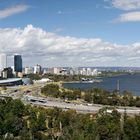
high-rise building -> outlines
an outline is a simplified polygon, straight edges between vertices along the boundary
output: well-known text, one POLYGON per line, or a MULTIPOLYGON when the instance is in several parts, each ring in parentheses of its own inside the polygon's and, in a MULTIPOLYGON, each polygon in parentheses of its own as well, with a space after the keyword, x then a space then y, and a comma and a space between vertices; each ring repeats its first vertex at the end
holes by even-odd
POLYGON ((59 75, 62 69, 61 67, 54 67, 53 70, 53 74, 55 74, 59 75))
POLYGON ((6 54, 0 54, 0 75, 1 77, 1 73, 7 66, 7 58, 6 54))
POLYGON ((37 64, 38 65, 34 66, 34 74, 41 74, 42 70, 42 69, 41 65, 37 64))
POLYGON ((82 75, 87 75, 87 69, 86 68, 82 68, 82 75))
POLYGON ((22 59, 21 55, 14 55, 14 68, 15 72, 18 72, 16 73, 21 72, 22 72, 22 59))
POLYGON ((90 75, 92 75, 92 71, 91 68, 87 68, 87 73, 85 74, 89 76, 90 75))
POLYGON ((2 70, 7 67, 7 58, 6 54, 0 54, 0 70, 2 70))
POLYGON ((31 67, 25 67, 25 72, 23 73, 28 74, 34 73, 33 72, 33 71, 31 67))
POLYGON ((3 79, 4 78, 12 78, 13 76, 12 68, 10 67, 6 68, 5 67, 3 71, 2 72, 1 74, 3 75, 1 75, 3 79))

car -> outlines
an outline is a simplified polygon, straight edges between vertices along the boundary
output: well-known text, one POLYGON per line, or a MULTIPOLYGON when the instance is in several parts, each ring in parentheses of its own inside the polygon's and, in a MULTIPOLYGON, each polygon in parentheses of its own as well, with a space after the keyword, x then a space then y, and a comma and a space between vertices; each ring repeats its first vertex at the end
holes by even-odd
POLYGON ((32 91, 28 90, 24 92, 29 93, 32 91))
POLYGON ((86 105, 90 106, 94 105, 89 103, 86 105))
POLYGON ((48 102, 44 100, 39 100, 38 102, 44 103, 48 102))

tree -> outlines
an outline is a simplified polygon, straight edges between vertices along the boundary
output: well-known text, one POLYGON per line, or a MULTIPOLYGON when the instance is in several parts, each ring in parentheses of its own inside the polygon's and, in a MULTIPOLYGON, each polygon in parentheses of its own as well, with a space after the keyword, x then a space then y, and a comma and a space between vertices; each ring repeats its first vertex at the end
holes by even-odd
POLYGON ((132 140, 136 140, 140 139, 140 135, 139 131, 140 133, 139 129, 140 130, 138 126, 140 125, 138 124, 137 126, 137 122, 140 122, 139 118, 136 122, 136 118, 134 117, 135 118, 131 118, 129 117, 128 119, 128 116, 124 123, 124 138, 126 138, 132 140))
POLYGON ((48 84, 41 89, 41 93, 42 93, 47 96, 48 95, 55 97, 59 97, 60 91, 59 90, 59 86, 55 84, 48 84))
POLYGON ((93 101, 93 97, 92 93, 85 93, 84 98, 84 100, 88 102, 92 102, 93 101))
POLYGON ((7 113, 7 116, 6 114, 5 119, 3 123, 4 129, 3 127, 4 131, 4 134, 8 132, 14 134, 14 136, 19 134, 19 130, 20 131, 22 127, 22 123, 21 119, 15 116, 11 113, 7 113))
POLYGON ((23 115, 24 111, 25 108, 23 103, 18 99, 17 99, 13 101, 13 104, 11 108, 14 115, 19 116, 17 117, 21 117, 23 115))
POLYGON ((38 126, 38 130, 42 131, 46 129, 46 121, 45 123, 46 119, 46 116, 44 112, 40 112, 37 119, 38 126))
POLYGON ((100 111, 102 113, 99 113, 99 117, 98 115, 96 123, 97 129, 96 127, 97 134, 101 140, 115 140, 115 139, 117 140, 120 135, 120 116, 116 110, 112 110, 112 113, 108 113, 106 109, 104 109, 100 111))
POLYGON ((28 127, 23 127, 19 134, 20 138, 20 140, 31 140, 31 134, 27 128, 28 127))

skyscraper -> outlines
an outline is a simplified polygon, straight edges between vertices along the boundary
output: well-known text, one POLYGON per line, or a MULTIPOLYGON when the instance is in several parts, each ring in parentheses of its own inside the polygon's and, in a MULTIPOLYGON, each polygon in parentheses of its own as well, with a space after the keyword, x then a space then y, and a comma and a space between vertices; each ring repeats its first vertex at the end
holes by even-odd
POLYGON ((8 67, 7 66, 7 58, 6 54, 0 54, 0 76, 3 69, 4 71, 4 68, 8 67))
POLYGON ((22 72, 22 59, 21 55, 14 55, 14 68, 15 72, 22 72))
POLYGON ((41 69, 42 69, 40 65, 36 64, 38 65, 34 66, 34 74, 41 74, 41 69))

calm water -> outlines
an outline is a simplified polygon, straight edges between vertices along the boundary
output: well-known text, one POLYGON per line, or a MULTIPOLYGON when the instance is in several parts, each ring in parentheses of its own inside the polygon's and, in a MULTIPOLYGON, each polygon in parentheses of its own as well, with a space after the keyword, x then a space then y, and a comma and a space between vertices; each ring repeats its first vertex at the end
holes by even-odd
POLYGON ((104 81, 100 83, 65 83, 63 86, 66 88, 76 88, 85 89, 100 88, 105 89, 111 91, 115 90, 116 88, 117 90, 117 82, 119 79, 120 83, 120 92, 123 92, 125 90, 131 91, 133 94, 134 95, 140 96, 140 74, 136 74, 132 75, 125 75, 113 77, 110 77, 100 78, 104 81))

